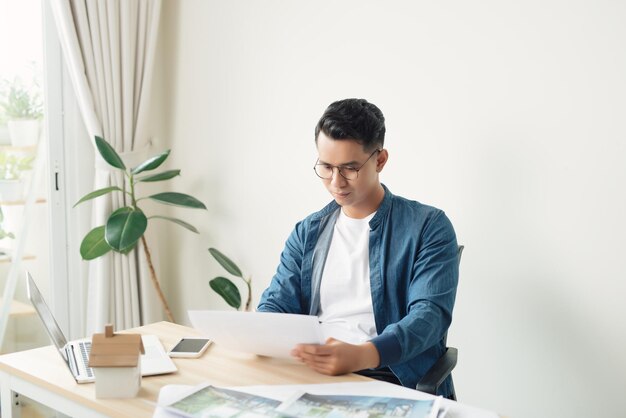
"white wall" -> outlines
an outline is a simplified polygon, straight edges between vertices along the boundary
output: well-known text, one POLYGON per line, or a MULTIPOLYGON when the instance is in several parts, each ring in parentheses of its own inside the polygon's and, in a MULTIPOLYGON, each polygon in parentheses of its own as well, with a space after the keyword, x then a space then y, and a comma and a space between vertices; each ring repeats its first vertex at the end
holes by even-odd
POLYGON ((312 128, 328 103, 340 98, 363 97, 378 105, 387 116, 389 160, 381 179, 395 193, 443 208, 455 225, 460 244, 466 244, 450 343, 460 349, 460 360, 454 374, 459 400, 516 417, 550 417, 625 416, 626 362, 622 353, 626 347, 626 266, 624 262, 626 157, 626 3, 613 1, 341 1, 165 1, 163 6, 162 34, 158 63, 155 129, 173 149, 170 166, 183 168, 182 177, 171 184, 174 190, 190 192, 208 203, 209 212, 171 211, 201 228, 200 237, 176 227, 163 227, 159 247, 166 291, 180 321, 189 308, 226 308, 206 284, 210 278, 223 273, 206 250, 216 245, 253 276, 255 302, 271 278, 284 242, 294 223, 330 200, 311 168, 316 158, 312 128))

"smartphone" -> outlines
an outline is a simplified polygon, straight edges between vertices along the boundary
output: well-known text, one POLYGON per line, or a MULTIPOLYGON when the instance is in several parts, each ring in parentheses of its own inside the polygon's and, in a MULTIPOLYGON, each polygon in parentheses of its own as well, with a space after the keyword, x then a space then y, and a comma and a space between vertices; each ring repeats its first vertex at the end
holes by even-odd
POLYGON ((167 353, 171 357, 197 358, 200 357, 211 343, 211 340, 206 338, 190 337, 185 337, 180 339, 178 343, 167 353))

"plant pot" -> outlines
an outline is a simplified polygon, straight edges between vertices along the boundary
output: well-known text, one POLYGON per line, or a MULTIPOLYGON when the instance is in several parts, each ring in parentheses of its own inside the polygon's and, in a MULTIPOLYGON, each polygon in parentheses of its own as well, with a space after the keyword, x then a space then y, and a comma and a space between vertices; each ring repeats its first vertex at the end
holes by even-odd
POLYGON ((0 261, 7 260, 5 259, 10 259, 14 253, 15 241, 15 239, 12 239, 8 237, 5 238, 0 240, 0 261))
POLYGON ((8 202, 21 200, 23 197, 23 180, 19 179, 12 180, 0 180, 0 201, 8 202))
POLYGON ((11 144, 8 128, 6 125, 0 125, 0 145, 6 145, 11 144))
POLYGON ((40 125, 39 120, 33 119, 25 119, 23 120, 9 120, 7 123, 12 145, 17 147, 30 146, 36 145, 39 139, 40 125))

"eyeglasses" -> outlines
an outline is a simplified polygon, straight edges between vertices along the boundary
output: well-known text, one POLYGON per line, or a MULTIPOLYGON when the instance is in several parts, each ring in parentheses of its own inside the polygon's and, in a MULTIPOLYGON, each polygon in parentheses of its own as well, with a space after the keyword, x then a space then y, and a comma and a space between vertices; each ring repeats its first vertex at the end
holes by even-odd
POLYGON ((357 167, 347 166, 333 166, 329 164, 319 163, 319 157, 313 168, 317 176, 325 180, 332 179, 335 167, 340 175, 347 180, 355 180, 358 178, 358 174, 361 169, 372 157, 375 153, 382 151, 381 149, 377 149, 373 151, 364 163, 357 167))

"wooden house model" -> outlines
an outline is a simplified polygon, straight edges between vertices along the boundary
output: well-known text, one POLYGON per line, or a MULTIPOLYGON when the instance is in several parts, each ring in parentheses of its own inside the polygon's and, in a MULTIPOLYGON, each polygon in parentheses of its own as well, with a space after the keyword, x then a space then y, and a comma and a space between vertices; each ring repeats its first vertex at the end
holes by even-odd
POLYGON ((145 351, 140 334, 114 334, 112 325, 106 325, 104 334, 94 334, 92 338, 92 346, 89 359, 89 366, 93 368, 95 377, 96 398, 131 398, 136 396, 141 385, 141 356, 145 351))

